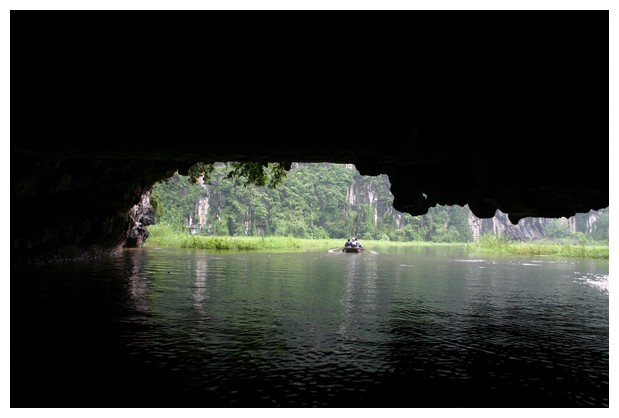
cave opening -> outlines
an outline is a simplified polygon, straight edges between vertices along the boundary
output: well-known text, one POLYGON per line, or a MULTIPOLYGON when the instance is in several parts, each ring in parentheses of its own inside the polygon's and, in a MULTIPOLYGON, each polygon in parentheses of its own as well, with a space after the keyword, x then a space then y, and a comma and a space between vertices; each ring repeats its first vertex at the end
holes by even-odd
POLYGON ((355 237, 365 240, 462 243, 479 241, 483 235, 492 234, 513 241, 533 241, 552 240, 579 244, 608 241, 608 208, 558 219, 527 217, 512 225, 508 215, 498 210, 490 219, 482 219, 476 216, 467 205, 437 205, 430 208, 426 214, 414 217, 394 209, 389 179, 387 175, 365 176, 358 172, 353 164, 311 163, 270 164, 236 163, 195 164, 184 177, 176 171, 173 176, 156 183, 131 210, 132 227, 125 247, 143 246, 150 234, 149 225, 155 230, 154 245, 165 245, 158 235, 175 233, 203 236, 245 236, 249 237, 284 236, 306 239, 343 239, 355 237))
POLYGON ((608 12, 566 13, 452 13, 408 12, 397 14, 349 13, 344 21, 337 14, 297 15, 291 19, 275 14, 227 13, 81 12, 11 11, 11 255, 20 258, 51 258, 103 254, 121 246, 129 230, 127 212, 153 184, 179 170, 184 174, 201 155, 211 161, 293 161, 351 163, 365 175, 388 174, 396 210, 418 216, 436 205, 467 205, 479 218, 492 218, 499 208, 514 224, 526 217, 567 217, 608 207, 608 12), (249 21, 242 29, 231 23, 243 17, 249 21), (45 205, 45 222, 38 222, 40 204, 45 205))
MULTIPOLYGON (((491 221, 499 208, 511 224, 530 217, 567 217, 609 207, 609 11, 451 12, 404 11, 395 13, 349 11, 344 13, 35 11, 12 11, 11 16, 11 132, 10 155, 11 325, 11 406, 498 406, 608 407, 608 261, 469 257, 460 248, 420 246, 384 255, 319 252, 227 254, 151 248, 121 250, 134 225, 127 213, 157 181, 188 171, 197 160, 220 161, 350 163, 363 175, 388 175, 395 210, 419 216, 437 205, 466 205, 476 216, 491 221), (71 263, 45 263, 59 258, 71 263)), ((244 234, 244 218, 218 224, 244 234)), ((359 227, 376 228, 373 216, 358 216, 359 227)), ((281 222, 281 231, 299 226, 281 222)), ((250 229, 260 229, 256 213, 250 229)))

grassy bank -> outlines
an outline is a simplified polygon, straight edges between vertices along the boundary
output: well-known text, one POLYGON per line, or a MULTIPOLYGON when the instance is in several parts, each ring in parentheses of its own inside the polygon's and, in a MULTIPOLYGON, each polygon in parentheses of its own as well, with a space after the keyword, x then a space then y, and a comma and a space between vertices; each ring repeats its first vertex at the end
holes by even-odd
MULTIPOLYGON (((180 232, 165 224, 149 226, 150 236, 144 246, 149 247, 190 248, 197 249, 220 250, 323 250, 343 247, 345 240, 341 239, 305 239, 290 237, 260 237, 238 236, 240 237, 192 235, 185 232, 180 232)), ((468 252, 526 256, 554 256, 576 258, 586 258, 609 259, 609 245, 585 245, 561 244, 546 242, 512 242, 497 236, 488 235, 482 237, 479 242, 464 244, 420 242, 405 242, 362 240, 364 247, 380 251, 380 249, 417 246, 444 246, 465 245, 468 252)))
POLYGON ((527 242, 512 242, 506 239, 490 235, 481 237, 478 242, 467 244, 467 251, 472 252, 516 255, 547 256, 554 256, 574 258, 584 258, 609 259, 609 245, 597 245, 561 244, 543 241, 527 242))
POLYGON ((301 250, 334 248, 343 245, 342 240, 328 239, 302 239, 290 237, 256 237, 240 236, 236 237, 224 236, 215 236, 191 235, 187 233, 175 231, 167 225, 153 225, 148 228, 150 235, 145 245, 147 247, 165 247, 186 248, 220 250, 285 250, 296 249, 301 250))
MULTIPOLYGON (((146 242, 145 247, 191 248, 198 249, 221 250, 324 250, 343 247, 346 239, 306 239, 290 237, 260 237, 240 236, 236 237, 222 236, 191 235, 185 232, 180 232, 165 224, 148 226, 150 236, 146 242)), ((375 249, 379 248, 439 245, 465 245, 463 244, 441 244, 425 242, 398 242, 378 240, 362 240, 362 244, 367 248, 375 249)))

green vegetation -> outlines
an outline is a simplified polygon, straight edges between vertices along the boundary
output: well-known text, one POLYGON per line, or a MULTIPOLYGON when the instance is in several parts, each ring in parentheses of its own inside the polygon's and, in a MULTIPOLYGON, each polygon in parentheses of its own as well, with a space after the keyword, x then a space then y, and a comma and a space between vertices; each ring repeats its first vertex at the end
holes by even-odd
MULTIPOLYGON (((175 230, 167 224, 150 226, 148 231, 152 234, 147 243, 147 246, 190 248, 200 249, 223 250, 254 250, 277 249, 293 249, 308 248, 299 241, 301 240, 290 237, 250 237, 210 236, 192 235, 185 232, 180 232, 175 230)), ((309 240, 315 245, 321 245, 313 241, 309 240)))
POLYGON ((394 210, 388 176, 362 176, 353 166, 340 164, 294 164, 287 173, 282 164, 240 163, 198 164, 191 168, 188 176, 175 175, 155 185, 151 193, 151 201, 158 224, 148 227, 150 235, 145 245, 224 250, 339 248, 347 237, 358 236, 367 247, 376 248, 400 244, 415 245, 426 243, 468 243, 469 251, 522 255, 551 255, 574 257, 608 258, 608 209, 599 211, 594 223, 589 214, 577 214, 569 223, 564 220, 552 219, 543 220, 544 240, 515 243, 497 235, 483 235, 478 243, 473 243, 468 207, 452 206, 438 206, 430 209, 426 215, 414 217, 394 210))
POLYGON ((402 242, 415 241, 438 242, 466 242, 471 240, 471 233, 467 222, 468 208, 456 206, 440 206, 430 209, 426 216, 416 217, 394 211, 388 176, 362 176, 353 167, 340 164, 296 164, 284 177, 281 164, 267 166, 268 176, 257 180, 255 176, 247 173, 264 169, 262 165, 241 167, 221 163, 212 165, 195 165, 189 177, 176 175, 154 186, 151 195, 158 223, 170 225, 176 231, 188 231, 187 225, 192 224, 193 231, 201 235, 234 236, 280 236, 313 239, 343 238, 357 236, 363 239, 385 240, 402 242), (208 199, 208 210, 202 224, 196 221, 195 207, 200 197, 208 199), (204 173, 208 174, 208 182, 204 185, 192 183, 191 179, 204 173), (256 181, 248 183, 248 176, 256 181))
POLYGON ((490 253, 517 255, 556 256, 575 258, 586 258, 609 259, 609 245, 604 245, 580 244, 543 241, 541 240, 529 242, 513 242, 503 237, 492 234, 488 234, 482 236, 478 242, 467 244, 467 250, 471 252, 490 253))
MULTIPOLYGON (((323 250, 340 248, 344 245, 341 239, 308 239, 289 237, 260 237, 244 236, 240 237, 191 235, 186 232, 176 231, 167 224, 150 226, 151 237, 147 241, 146 247, 169 247, 216 250, 323 250)), ((586 258, 609 259, 609 247, 602 245, 586 245, 560 244, 546 241, 530 242, 513 242, 499 236, 489 234, 482 236, 479 242, 464 244, 423 242, 419 241, 407 242, 400 242, 380 240, 363 240, 364 247, 377 251, 398 247, 404 247, 430 245, 466 245, 466 249, 470 252, 488 253, 523 256, 556 256, 574 258, 586 258)))
POLYGON ((244 179, 244 186, 252 185, 259 186, 267 186, 270 188, 276 188, 286 177, 286 172, 284 164, 280 163, 267 163, 265 164, 257 162, 233 162, 219 165, 208 163, 199 162, 190 167, 188 174, 193 183, 197 183, 200 178, 209 185, 211 182, 211 176, 217 167, 223 167, 228 170, 228 174, 224 177, 227 179, 244 179))
MULTIPOLYGON (((308 239, 289 237, 260 237, 244 236, 240 237, 192 235, 185 232, 180 232, 175 230, 167 224, 148 226, 152 236, 148 239, 146 246, 151 247, 168 247, 219 250, 314 250, 339 249, 343 247, 344 241, 340 239, 308 239)), ((408 242, 400 242, 373 240, 363 240, 364 246, 374 250, 395 247, 429 245, 455 245, 448 243, 408 242)))

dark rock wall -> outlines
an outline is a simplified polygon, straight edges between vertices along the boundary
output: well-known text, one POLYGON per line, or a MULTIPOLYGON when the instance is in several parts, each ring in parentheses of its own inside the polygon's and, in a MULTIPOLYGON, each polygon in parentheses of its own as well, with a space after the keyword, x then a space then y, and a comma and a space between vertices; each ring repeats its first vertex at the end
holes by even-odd
POLYGON ((150 191, 146 191, 141 197, 140 201, 129 210, 128 217, 131 223, 125 244, 126 247, 141 247, 149 236, 147 226, 156 224, 156 219, 154 215, 154 211, 150 201, 150 191))
POLYGON ((124 242, 132 226, 127 214, 151 185, 177 169, 184 172, 194 161, 290 161, 352 163, 364 174, 389 174, 396 209, 419 215, 435 204, 467 204, 478 217, 492 217, 498 208, 514 222, 526 216, 558 217, 608 207, 608 12, 294 12, 45 12, 11 11, 11 254, 59 256, 112 251, 124 242))
POLYGON ((136 227, 134 222, 144 218, 144 214, 135 214, 138 219, 131 219, 132 208, 152 186, 155 180, 162 176, 170 176, 177 167, 161 160, 155 167, 151 161, 52 157, 30 159, 11 156, 11 255, 34 257, 67 259, 84 256, 102 255, 116 251, 124 245, 129 233, 136 227))

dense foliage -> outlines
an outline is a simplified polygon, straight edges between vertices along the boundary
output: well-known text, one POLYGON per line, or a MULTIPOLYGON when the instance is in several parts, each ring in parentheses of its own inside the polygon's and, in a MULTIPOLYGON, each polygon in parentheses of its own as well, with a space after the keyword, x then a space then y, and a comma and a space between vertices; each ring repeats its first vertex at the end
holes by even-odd
MULTIPOLYGON (((231 171, 232 165, 216 164, 208 171, 208 182, 194 184, 189 180, 207 170, 197 170, 192 176, 186 177, 176 174, 167 180, 157 184, 152 191, 152 197, 159 222, 171 225, 178 230, 184 230, 196 220, 196 203, 201 198, 208 200, 208 208, 203 224, 196 227, 197 231, 208 235, 291 236, 302 238, 342 238, 357 236, 367 239, 407 241, 465 242, 471 239, 467 221, 468 209, 460 207, 434 207, 424 217, 415 217, 395 211, 392 206, 393 198, 389 191, 389 182, 386 176, 361 176, 352 166, 332 164, 295 164, 285 178, 280 171, 272 171, 280 182, 276 189, 247 183, 247 177, 241 170, 231 171)), ((259 184, 268 184, 267 178, 259 184)))
MULTIPOLYGON (((151 198, 158 222, 169 226, 178 232, 191 230, 195 234, 225 236, 281 236, 319 239, 357 237, 368 240, 454 242, 468 242, 473 239, 468 220, 470 213, 468 207, 450 206, 438 206, 430 209, 427 215, 415 217, 393 210, 388 176, 362 176, 352 165, 332 164, 293 164, 287 175, 281 164, 225 164, 219 163, 194 167, 188 178, 177 174, 153 187, 151 198)), ((608 240, 608 214, 606 210, 591 233, 587 235, 581 232, 573 233, 566 224, 555 219, 547 222, 547 239, 608 240)), ((586 223, 586 213, 575 219, 577 225, 586 223)))
POLYGON ((267 186, 270 188, 274 188, 282 182, 286 175, 285 165, 281 163, 269 163, 265 164, 257 162, 233 162, 223 165, 218 165, 210 163, 199 162, 190 167, 188 174, 193 183, 198 183, 200 180, 210 184, 211 180, 211 175, 218 166, 219 170, 228 169, 225 179, 244 179, 244 185, 267 186))

